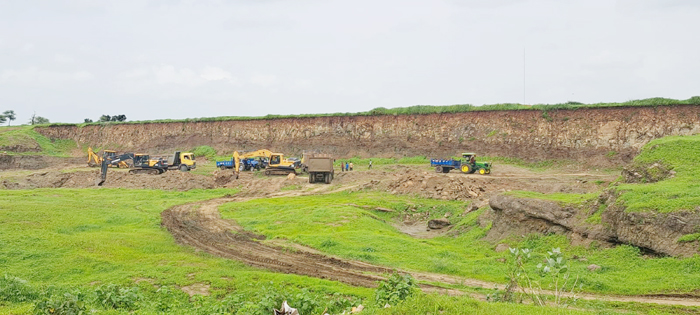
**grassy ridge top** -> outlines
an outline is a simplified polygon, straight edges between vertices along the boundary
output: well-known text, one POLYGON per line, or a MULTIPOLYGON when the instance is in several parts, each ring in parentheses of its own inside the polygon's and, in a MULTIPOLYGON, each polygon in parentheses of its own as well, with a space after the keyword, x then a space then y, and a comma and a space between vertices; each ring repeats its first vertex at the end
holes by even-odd
POLYGON ((654 163, 660 163, 674 170, 677 173, 673 177, 653 183, 633 184, 622 184, 617 187, 622 193, 619 199, 624 203, 628 211, 647 211, 670 212, 681 210, 694 210, 700 203, 700 182, 696 181, 700 173, 700 134, 691 136, 671 136, 653 140, 643 147, 639 155, 635 158, 634 162, 643 165, 650 165, 654 163))
POLYGON ((340 113, 300 114, 294 115, 276 115, 272 114, 264 116, 226 116, 180 119, 168 119, 121 122, 100 122, 75 124, 71 123, 52 123, 44 126, 81 126, 112 124, 134 124, 157 123, 188 122, 224 121, 237 120, 256 120, 298 118, 331 117, 354 116, 404 115, 454 113, 478 111, 521 110, 555 110, 593 108, 640 106, 644 107, 681 105, 700 105, 700 96, 695 96, 685 100, 679 100, 660 97, 612 103, 602 103, 586 104, 578 102, 570 102, 555 104, 546 104, 526 105, 514 103, 506 103, 477 106, 469 104, 463 104, 439 106, 427 105, 418 105, 406 107, 389 108, 379 107, 368 111, 352 113, 340 113))
POLYGON ((44 155, 65 157, 70 156, 70 152, 77 147, 75 141, 68 139, 56 139, 52 140, 42 135, 34 130, 34 126, 14 126, 10 127, 0 127, 0 151, 11 154, 44 155))

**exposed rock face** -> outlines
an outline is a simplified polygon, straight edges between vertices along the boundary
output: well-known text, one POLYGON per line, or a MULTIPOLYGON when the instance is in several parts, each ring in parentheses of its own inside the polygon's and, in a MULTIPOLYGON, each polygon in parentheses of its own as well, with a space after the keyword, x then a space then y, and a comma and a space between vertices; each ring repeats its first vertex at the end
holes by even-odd
POLYGON ((440 219, 436 219, 428 221, 428 227, 431 229, 441 229, 450 225, 451 224, 449 220, 445 218, 438 218, 440 219))
POLYGON ((526 198, 519 198, 507 195, 498 195, 491 198, 489 202, 490 206, 496 213, 492 228, 489 232, 488 238, 494 240, 503 238, 509 235, 525 235, 535 232, 545 234, 555 233, 564 234, 569 233, 574 229, 576 209, 563 208, 555 202, 543 200, 526 198))
POLYGON ((98 125, 81 127, 71 126, 39 127, 37 131, 52 139, 74 139, 78 144, 95 146, 118 145, 121 149, 142 150, 154 153, 165 153, 177 148, 189 149, 199 145, 209 145, 222 152, 265 148, 290 154, 297 154, 304 150, 314 149, 333 154, 338 157, 363 156, 415 156, 446 157, 467 150, 481 154, 521 158, 526 160, 565 159, 579 160, 594 165, 622 164, 630 161, 642 146, 653 139, 669 135, 688 135, 700 132, 700 106, 690 105, 679 106, 598 108, 548 111, 532 110, 508 111, 480 111, 450 114, 320 117, 306 118, 264 119, 241 121, 223 121, 98 125))
POLYGON ((624 206, 614 203, 616 195, 609 193, 603 196, 608 198, 606 204, 611 205, 602 214, 602 223, 609 226, 609 232, 618 242, 630 244, 639 247, 672 256, 691 256, 699 253, 699 246, 698 241, 688 242, 678 242, 678 239, 684 235, 700 232, 700 211, 677 211, 670 213, 644 212, 626 212, 624 206))
POLYGON ((640 212, 626 212, 623 206, 615 204, 615 194, 607 193, 601 198, 606 198, 605 204, 611 205, 602 213, 602 224, 598 225, 589 224, 584 221, 590 211, 585 207, 580 208, 564 207, 553 201, 515 197, 506 195, 498 195, 490 199, 490 206, 495 212, 492 228, 487 235, 487 239, 494 241, 510 235, 524 235, 532 233, 548 234, 553 233, 569 235, 572 239, 585 243, 595 240, 609 245, 623 243, 639 247, 645 250, 664 255, 686 257, 699 253, 699 241, 687 242, 677 242, 681 236, 698 232, 700 228, 700 211, 679 211, 671 213, 640 212))
POLYGON ((634 163, 623 168, 622 173, 626 183, 650 183, 657 182, 664 179, 672 177, 675 175, 675 171, 659 162, 650 165, 646 165, 634 163))

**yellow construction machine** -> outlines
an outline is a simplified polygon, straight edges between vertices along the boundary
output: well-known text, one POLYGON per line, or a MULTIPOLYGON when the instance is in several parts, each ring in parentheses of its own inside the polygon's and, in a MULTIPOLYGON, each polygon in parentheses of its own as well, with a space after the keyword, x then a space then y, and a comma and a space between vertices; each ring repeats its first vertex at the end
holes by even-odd
POLYGON ((96 154, 90 146, 88 149, 88 165, 91 167, 96 167, 101 165, 103 160, 106 160, 108 167, 126 168, 130 167, 128 160, 133 159, 133 154, 129 153, 117 154, 117 152, 113 150, 104 150, 102 156, 96 154))
POLYGON ((168 170, 168 166, 166 161, 160 158, 152 158, 147 154, 134 154, 133 162, 135 167, 128 172, 131 174, 145 174, 158 175, 163 173, 168 170))
POLYGON ((232 167, 237 179, 239 174, 241 165, 241 159, 257 157, 263 157, 269 160, 264 172, 265 175, 286 175, 292 173, 296 174, 295 167, 295 162, 284 159, 284 155, 281 153, 274 153, 266 149, 243 153, 240 153, 234 150, 231 161, 223 161, 217 162, 217 167, 221 167, 223 170, 228 165, 232 166, 232 167))

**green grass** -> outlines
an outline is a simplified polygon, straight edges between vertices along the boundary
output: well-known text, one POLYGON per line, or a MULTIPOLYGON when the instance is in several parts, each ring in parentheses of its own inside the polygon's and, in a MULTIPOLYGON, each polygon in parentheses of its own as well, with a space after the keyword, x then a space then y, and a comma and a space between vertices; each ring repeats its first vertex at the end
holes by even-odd
MULTIPOLYGON (((26 191, 0 191, 0 273, 13 275, 29 281, 32 286, 45 288, 50 285, 63 290, 78 288, 89 291, 96 285, 111 283, 132 286, 137 279, 147 279, 157 285, 183 286, 198 283, 211 284, 212 298, 219 299, 232 292, 251 299, 276 291, 287 292, 292 300, 303 287, 322 297, 333 293, 367 299, 373 293, 371 289, 357 288, 325 280, 293 275, 278 274, 247 267, 238 262, 214 257, 176 244, 168 231, 160 226, 160 212, 174 205, 217 197, 236 192, 230 189, 194 190, 183 192, 169 192, 152 190, 102 189, 38 189, 26 191)), ((142 289, 153 295, 156 290, 146 282, 142 282, 142 289)), ((14 304, 5 309, 23 308, 14 304)), ((0 296, 0 314, 4 307, 0 296)))
POLYGON ((195 158, 200 157, 205 157, 210 160, 215 158, 217 154, 216 150, 213 148, 209 146, 203 145, 204 146, 199 146, 191 150, 191 151, 195 156, 195 158))
MULTIPOLYGON (((138 304, 140 314, 157 314, 156 305, 163 301, 173 301, 171 313, 188 314, 203 314, 216 307, 235 306, 239 314, 267 314, 262 306, 288 299, 293 306, 312 305, 312 314, 320 313, 325 306, 350 300, 366 305, 366 314, 426 314, 437 311, 447 314, 598 314, 615 314, 614 309, 607 306, 595 306, 590 310, 567 310, 512 304, 478 302, 469 297, 452 297, 420 294, 387 310, 373 303, 373 289, 352 287, 327 280, 274 273, 247 267, 238 262, 214 257, 176 244, 168 231, 160 226, 160 212, 173 205, 213 198, 235 192, 229 189, 171 192, 150 190, 103 189, 38 189, 19 191, 0 191, 0 264, 2 272, 27 280, 30 287, 39 292, 71 292, 79 289, 86 297, 86 303, 99 314, 127 314, 127 311, 106 310, 93 302, 96 286, 111 283, 138 287, 145 297, 138 304), (195 283, 209 283, 212 296, 191 299, 175 288, 195 283), (163 284, 175 290, 166 296, 156 290, 163 284), (144 278, 151 282, 134 283, 144 278)), ((486 230, 478 227, 477 218, 484 209, 456 218, 469 203, 456 201, 443 201, 369 192, 290 198, 272 198, 225 204, 221 207, 225 217, 236 219, 249 229, 315 247, 325 252, 394 267, 445 273, 503 282, 504 265, 494 260, 506 254, 493 252, 490 245, 479 240, 486 230), (449 212, 453 221, 464 233, 457 237, 441 237, 433 239, 414 239, 398 232, 388 224, 397 214, 411 213, 430 211, 432 218, 442 217, 449 212), (348 204, 378 206, 394 209, 396 213, 374 212, 348 204)), ((601 250, 569 247, 566 238, 557 236, 531 236, 512 245, 532 248, 541 253, 552 247, 562 247, 567 255, 587 256, 589 262, 570 262, 572 273, 581 275, 587 291, 628 294, 674 292, 692 292, 700 281, 700 258, 678 259, 673 258, 643 259, 636 248, 626 246, 601 250), (584 268, 590 262, 604 266, 599 273, 588 273, 584 268)), ((4 302, 0 293, 0 314, 31 314, 33 302, 4 302)), ((654 308, 648 313, 661 314, 654 308)))
POLYGON ((684 235, 678 239, 678 242, 685 242, 700 241, 700 233, 695 233, 691 234, 688 234, 684 235))
POLYGON ((639 100, 632 100, 625 102, 584 104, 577 102, 570 102, 555 104, 548 104, 526 105, 512 103, 484 105, 478 106, 467 104, 447 105, 443 106, 421 105, 393 108, 389 109, 381 107, 364 112, 350 113, 305 114, 297 115, 270 115, 254 117, 242 116, 232 116, 210 117, 175 120, 171 119, 121 122, 100 122, 75 124, 61 123, 52 123, 47 126, 62 126, 66 125, 75 126, 105 125, 112 124, 134 124, 157 123, 169 123, 174 122, 178 123, 216 121, 243 120, 262 120, 296 118, 332 117, 347 116, 405 115, 444 114, 478 111, 523 110, 541 110, 545 119, 549 117, 546 111, 557 110, 571 110, 589 108, 622 107, 638 106, 649 107, 679 105, 700 105, 700 95, 684 100, 678 100, 658 97, 639 100))
MULTIPOLYGON (((457 201, 446 202, 429 199, 395 196, 385 193, 362 192, 358 193, 340 193, 331 195, 284 198, 260 199, 223 205, 221 209, 223 217, 234 219, 248 229, 272 238, 282 238, 318 249, 324 252, 342 257, 361 260, 394 268, 441 273, 504 283, 505 264, 495 262, 497 258, 508 257, 508 253, 495 253, 492 245, 480 240, 487 231, 477 225, 477 218, 483 210, 470 213, 462 218, 454 217, 463 211, 467 203, 457 201), (450 219, 463 233, 457 237, 448 236, 429 239, 417 239, 401 233, 389 224, 394 217, 406 213, 414 213, 410 208, 420 212, 429 211, 433 218, 441 217, 448 212, 454 214, 450 219), (347 204, 387 207, 398 211, 393 213, 374 212, 347 204)), ((644 294, 693 292, 699 288, 700 278, 700 256, 685 259, 669 258, 647 259, 640 254, 639 249, 629 246, 621 246, 610 249, 572 247, 564 236, 541 236, 534 235, 509 241, 510 247, 531 248, 540 256, 552 248, 561 247, 569 258, 573 256, 586 257, 587 261, 571 260, 570 265, 573 274, 580 275, 586 291, 603 293, 626 294, 644 294), (604 267, 600 272, 590 273, 586 268, 591 262, 604 267)), ((595 195, 586 195, 582 198, 573 194, 554 194, 553 200, 569 202, 581 202, 595 195)))
POLYGON ((63 157, 70 156, 70 152, 78 147, 73 140, 59 139, 53 141, 42 135, 34 130, 34 126, 15 126, 13 127, 0 127, 0 147, 11 147, 15 146, 30 147, 37 147, 39 151, 34 151, 15 153, 8 151, 8 154, 46 155, 53 156, 59 156, 63 157))
POLYGON ((629 212, 644 211, 671 212, 681 210, 695 210, 700 204, 700 183, 697 179, 700 175, 700 135, 692 136, 671 136, 653 140, 643 147, 640 154, 635 158, 634 162, 644 165, 650 165, 658 161, 670 167, 676 172, 675 177, 663 180, 655 183, 639 184, 620 184, 616 189, 622 193, 618 200, 624 204, 629 212))
MULTIPOLYGON (((2 272, 28 280, 27 287, 41 296, 62 296, 63 292, 80 292, 88 308, 99 314, 129 314, 126 310, 108 310, 96 303, 95 294, 97 286, 113 283, 126 287, 137 287, 144 297, 136 303, 139 314, 157 314, 158 305, 169 302, 170 313, 189 314, 207 314, 226 305, 240 314, 267 314, 269 307, 287 298, 294 307, 304 306, 319 314, 324 307, 342 305, 365 304, 367 314, 417 314, 426 314, 424 310, 437 309, 456 314, 463 312, 513 314, 562 314, 561 310, 510 304, 487 304, 468 297, 449 297, 420 294, 394 309, 385 309, 373 303, 373 290, 349 286, 326 280, 267 272, 244 266, 238 262, 214 257, 176 244, 168 232, 160 226, 160 212, 173 205, 216 197, 233 192, 225 189, 179 192, 115 189, 39 189, 26 191, 0 191, 0 261, 2 272), (190 298, 176 288, 195 283, 211 284, 211 297, 190 298), (159 286, 169 286, 171 291, 165 295, 157 291, 159 286), (413 305, 423 305, 412 312, 413 305), (135 284, 140 278, 149 280, 135 284)), ((403 210, 407 207, 422 210, 433 209, 437 215, 462 208, 465 203, 453 202, 445 204, 438 201, 412 199, 407 203, 400 198, 389 201, 383 196, 370 196, 361 204, 373 204, 403 210)), ((37 299, 26 302, 7 302, 2 300, 18 293, 0 293, 0 314, 31 314, 37 299)), ((373 242, 363 245, 363 253, 372 253, 373 242)), ((566 310, 564 314, 591 314, 596 312, 566 310)))

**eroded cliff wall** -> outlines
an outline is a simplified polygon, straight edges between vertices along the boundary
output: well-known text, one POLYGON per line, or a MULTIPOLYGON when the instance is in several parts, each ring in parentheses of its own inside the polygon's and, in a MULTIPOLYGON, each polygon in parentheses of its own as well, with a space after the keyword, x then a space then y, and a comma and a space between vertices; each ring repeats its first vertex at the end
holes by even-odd
POLYGON ((189 122, 69 126, 40 127, 36 130, 49 138, 72 139, 80 145, 110 147, 155 153, 164 153, 178 148, 187 150, 200 145, 209 145, 222 152, 265 148, 289 154, 297 154, 305 150, 318 150, 334 154, 339 157, 369 156, 392 157, 424 155, 430 157, 445 157, 465 151, 474 151, 481 155, 493 155, 522 158, 526 160, 573 159, 597 165, 617 164, 627 162, 650 140, 669 135, 688 135, 700 132, 700 106, 691 105, 677 106, 597 108, 566 110, 477 111, 453 114, 378 116, 348 116, 235 121, 189 122))

